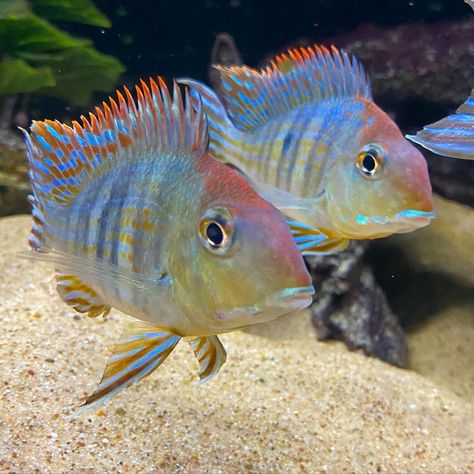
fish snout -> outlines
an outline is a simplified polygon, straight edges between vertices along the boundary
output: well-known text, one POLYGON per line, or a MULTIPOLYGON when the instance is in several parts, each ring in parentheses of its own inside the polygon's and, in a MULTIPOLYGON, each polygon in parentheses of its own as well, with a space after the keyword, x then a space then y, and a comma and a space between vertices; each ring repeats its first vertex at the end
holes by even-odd
POLYGON ((272 225, 267 227, 268 231, 267 238, 268 251, 271 252, 271 257, 278 272, 285 282, 285 287, 290 288, 301 288, 312 287, 312 280, 300 251, 295 243, 294 238, 285 219, 281 216, 275 223, 275 219, 272 225))
POLYGON ((422 212, 428 213, 433 211, 433 205, 432 190, 427 163, 422 153, 409 143, 407 143, 408 148, 408 152, 405 158, 405 165, 404 167, 407 171, 401 179, 401 183, 405 190, 406 194, 407 208, 416 210, 422 212))

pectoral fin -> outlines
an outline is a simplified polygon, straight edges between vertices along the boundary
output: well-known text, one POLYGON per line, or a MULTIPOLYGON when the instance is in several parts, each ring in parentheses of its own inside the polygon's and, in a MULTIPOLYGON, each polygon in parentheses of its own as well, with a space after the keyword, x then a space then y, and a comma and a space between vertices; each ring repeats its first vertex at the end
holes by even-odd
POLYGON ((101 380, 97 388, 93 394, 87 397, 81 411, 94 407, 108 400, 114 395, 147 376, 157 369, 173 350, 181 337, 165 328, 145 323, 133 323, 118 344, 108 362, 101 380))
POLYGON ((220 369, 226 361, 226 352, 222 344, 217 336, 209 336, 207 337, 201 337, 195 338, 189 341, 192 348, 199 362, 200 366, 199 376, 202 383, 210 380, 215 377, 220 369))
POLYGON ((335 253, 344 250, 349 245, 349 240, 341 238, 331 238, 329 237, 321 231, 301 222, 289 219, 287 221, 295 241, 303 256, 318 255, 325 255, 335 253))

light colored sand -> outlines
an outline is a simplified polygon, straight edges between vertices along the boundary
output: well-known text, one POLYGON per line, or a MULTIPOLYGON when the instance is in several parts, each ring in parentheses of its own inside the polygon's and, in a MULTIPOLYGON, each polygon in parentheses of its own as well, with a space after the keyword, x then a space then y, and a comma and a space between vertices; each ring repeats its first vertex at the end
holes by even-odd
POLYGON ((4 333, 0 349, 0 471, 35 472, 257 472, 473 472, 474 465, 474 409, 468 402, 439 388, 421 376, 348 351, 340 344, 330 344, 307 340, 280 341, 239 333, 221 337, 228 352, 228 362, 215 381, 200 386, 195 383, 197 366, 186 344, 181 344, 159 371, 116 398, 102 409, 76 419, 69 419, 80 397, 91 391, 100 377, 109 348, 119 336, 124 317, 115 312, 105 322, 72 317, 55 294, 49 268, 16 259, 14 253, 24 245, 29 220, 23 216, 0 220, 0 316, 4 333))

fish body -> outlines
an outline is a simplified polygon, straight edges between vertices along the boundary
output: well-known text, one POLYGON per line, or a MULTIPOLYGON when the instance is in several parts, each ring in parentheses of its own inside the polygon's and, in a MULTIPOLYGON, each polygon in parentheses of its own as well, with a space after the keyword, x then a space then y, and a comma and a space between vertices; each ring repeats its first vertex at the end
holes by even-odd
POLYGON ((311 304, 313 291, 309 274, 284 218, 277 210, 258 196, 238 173, 213 159, 207 152, 206 120, 199 105, 187 96, 186 107, 175 83, 172 98, 161 79, 136 87, 137 101, 125 88, 125 97, 118 92, 118 103, 112 99, 88 119, 82 117, 82 125, 74 121, 72 127, 54 121, 34 122, 29 134, 25 132, 30 173, 34 223, 29 242, 34 251, 28 257, 52 263, 57 271, 57 288, 62 299, 78 311, 96 317, 115 307, 141 321, 130 328, 111 356, 98 389, 86 401, 86 406, 96 405, 155 370, 166 358, 180 339, 187 336, 201 365, 200 377, 205 380, 216 374, 225 359, 225 351, 216 335, 298 310, 311 304))
MULTIPOLYGON (((433 216, 431 189, 425 159, 401 134, 394 122, 373 102, 369 80, 358 61, 335 48, 314 47, 295 49, 276 58, 267 69, 259 71, 246 67, 217 68, 221 72, 223 102, 206 86, 189 78, 180 80, 201 95, 210 126, 210 153, 219 160, 228 162, 238 167, 260 194, 293 220, 301 235, 305 234, 305 226, 321 231, 334 244, 333 249, 343 248, 349 239, 363 239, 383 237, 396 232, 407 232, 427 224, 433 216)), ((318 253, 318 244, 312 250, 318 253)))
POLYGON ((440 155, 463 159, 474 160, 474 88, 467 100, 457 109, 455 113, 444 118, 432 124, 426 126, 414 136, 407 135, 407 138, 429 150, 440 155))

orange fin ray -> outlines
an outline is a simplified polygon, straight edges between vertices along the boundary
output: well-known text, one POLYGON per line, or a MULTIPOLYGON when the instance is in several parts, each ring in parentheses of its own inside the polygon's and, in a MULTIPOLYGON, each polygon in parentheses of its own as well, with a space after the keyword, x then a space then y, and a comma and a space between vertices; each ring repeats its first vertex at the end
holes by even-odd
POLYGON ((333 46, 329 48, 316 45, 315 46, 295 48, 276 57, 265 69, 258 71, 247 66, 227 67, 215 66, 221 75, 222 83, 221 89, 228 114, 238 129, 246 131, 256 130, 272 118, 303 105, 334 97, 363 97, 370 100, 372 96, 370 82, 361 64, 356 58, 333 46))

